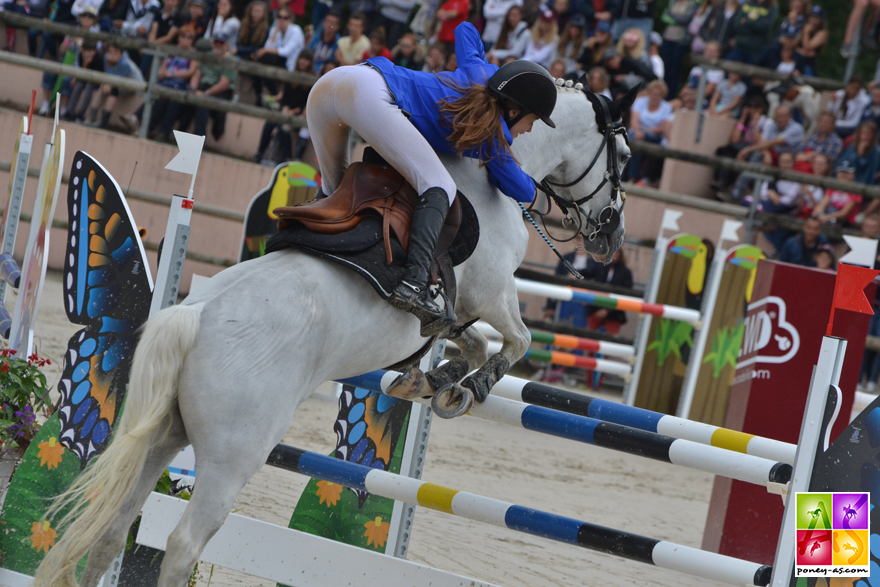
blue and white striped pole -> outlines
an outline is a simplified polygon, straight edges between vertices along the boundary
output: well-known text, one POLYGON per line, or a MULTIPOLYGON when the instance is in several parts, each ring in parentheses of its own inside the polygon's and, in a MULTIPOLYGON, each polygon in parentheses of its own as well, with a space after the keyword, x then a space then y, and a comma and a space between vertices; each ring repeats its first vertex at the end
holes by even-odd
MULTIPOLYGON (((772 492, 779 493, 791 477, 791 465, 676 438, 621 425, 490 395, 483 404, 475 404, 468 414, 484 419, 653 459, 767 487, 772 492)), ((398 372, 378 370, 356 377, 340 380, 338 382, 385 394, 398 376, 398 372)), ((417 400, 427 404, 431 400, 417 400)))
POLYGON ((762 587, 770 583, 771 567, 660 540, 645 537, 510 503, 425 482, 289 446, 278 444, 269 456, 267 464, 373 494, 517 531, 700 577, 740 586, 753 585, 762 587))

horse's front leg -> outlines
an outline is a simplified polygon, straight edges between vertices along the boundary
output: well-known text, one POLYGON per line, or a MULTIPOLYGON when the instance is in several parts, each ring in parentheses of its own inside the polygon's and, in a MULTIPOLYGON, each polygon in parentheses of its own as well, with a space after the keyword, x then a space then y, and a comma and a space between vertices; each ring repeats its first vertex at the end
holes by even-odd
POLYGON ((531 341, 530 332, 522 321, 519 311, 519 303, 513 278, 505 288, 504 294, 496 305, 483 315, 483 319, 503 335, 503 343, 500 352, 492 356, 474 373, 461 382, 462 387, 471 390, 474 394, 476 401, 482 403, 488 396, 492 388, 507 372, 510 366, 524 355, 531 341))

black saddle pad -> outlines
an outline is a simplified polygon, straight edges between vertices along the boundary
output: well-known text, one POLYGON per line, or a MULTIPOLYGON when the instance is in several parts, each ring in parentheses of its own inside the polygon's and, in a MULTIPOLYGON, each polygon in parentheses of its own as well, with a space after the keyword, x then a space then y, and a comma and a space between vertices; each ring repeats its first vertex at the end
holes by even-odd
MULTIPOLYGON (((391 240, 393 261, 391 265, 387 264, 382 235, 382 220, 377 216, 366 216, 353 230, 333 235, 313 233, 300 225, 294 225, 273 235, 267 242, 266 253, 295 247, 307 253, 330 260, 356 272, 367 280, 380 296, 387 299, 403 278, 407 255, 393 234, 391 240)), ((458 265, 468 259, 479 241, 479 223, 475 212, 469 201, 460 192, 457 197, 461 198, 462 220, 458 234, 448 250, 453 266, 458 265)))

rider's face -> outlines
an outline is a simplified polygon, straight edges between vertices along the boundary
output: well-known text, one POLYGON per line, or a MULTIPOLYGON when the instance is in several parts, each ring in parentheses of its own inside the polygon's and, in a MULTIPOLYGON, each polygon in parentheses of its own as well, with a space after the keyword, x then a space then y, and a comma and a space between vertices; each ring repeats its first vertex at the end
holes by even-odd
MULTIPOLYGON (((538 120, 538 116, 534 114, 528 114, 518 121, 509 129, 512 137, 515 138, 520 135, 531 131, 534 122, 538 120)), ((518 113, 511 116, 515 117, 518 113)))

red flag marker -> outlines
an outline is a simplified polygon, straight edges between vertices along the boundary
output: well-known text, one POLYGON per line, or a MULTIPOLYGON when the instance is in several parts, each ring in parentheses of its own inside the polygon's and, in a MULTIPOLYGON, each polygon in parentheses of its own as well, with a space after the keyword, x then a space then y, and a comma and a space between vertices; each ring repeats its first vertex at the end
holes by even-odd
POLYGON ((832 304, 832 308, 826 335, 831 336, 835 310, 840 309, 872 315, 874 314, 871 304, 865 296, 864 290, 871 281, 878 275, 880 271, 841 263, 839 264, 832 304))

